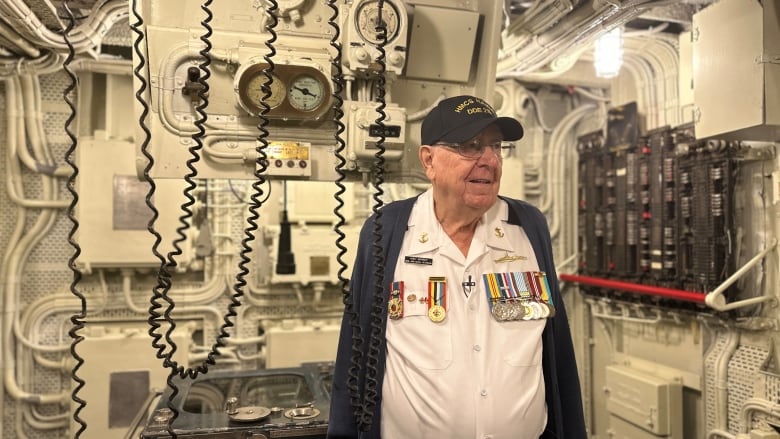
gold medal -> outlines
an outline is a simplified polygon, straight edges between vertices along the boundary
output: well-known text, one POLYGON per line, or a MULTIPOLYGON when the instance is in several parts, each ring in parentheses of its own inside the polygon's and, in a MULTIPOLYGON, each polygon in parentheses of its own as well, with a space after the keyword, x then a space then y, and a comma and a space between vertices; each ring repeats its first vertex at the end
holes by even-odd
POLYGON ((404 306, 403 302, 404 298, 404 285, 403 281, 399 281, 390 283, 390 291, 388 305, 388 317, 394 320, 401 319, 404 313, 404 306))
POLYGON ((446 316, 446 312, 444 308, 440 305, 434 305, 429 308, 428 315, 431 321, 438 323, 442 322, 446 316))
POLYGON ((388 304, 388 313, 390 318, 396 320, 394 319, 399 319, 403 317, 403 303, 400 298, 396 297, 391 298, 388 304))
POLYGON ((429 277, 428 286, 428 315, 431 321, 438 323, 442 322, 446 316, 447 301, 446 282, 446 277, 436 276, 438 277, 429 277))

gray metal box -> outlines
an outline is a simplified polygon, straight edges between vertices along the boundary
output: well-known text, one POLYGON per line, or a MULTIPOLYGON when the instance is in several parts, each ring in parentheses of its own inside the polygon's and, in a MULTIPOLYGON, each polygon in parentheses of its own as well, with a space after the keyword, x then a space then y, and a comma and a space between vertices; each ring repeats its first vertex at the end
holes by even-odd
POLYGON ((414 10, 406 72, 406 76, 410 78, 442 81, 467 82, 471 79, 471 67, 476 46, 480 15, 476 12, 437 7, 417 5, 414 10))
POLYGON ((693 83, 695 107, 695 129, 697 138, 718 137, 729 139, 775 141, 780 139, 780 23, 777 19, 780 7, 778 1, 732 0, 720 0, 693 16, 692 42, 693 48, 693 83))
MULTIPOLYGON (((607 411, 613 415, 611 418, 618 417, 637 428, 637 434, 642 430, 658 436, 677 439, 682 439, 682 387, 680 383, 674 382, 626 366, 615 365, 607 367, 606 372, 607 411)), ((625 431, 627 426, 622 423, 615 422, 611 427, 616 428, 621 425, 620 431, 625 431)))

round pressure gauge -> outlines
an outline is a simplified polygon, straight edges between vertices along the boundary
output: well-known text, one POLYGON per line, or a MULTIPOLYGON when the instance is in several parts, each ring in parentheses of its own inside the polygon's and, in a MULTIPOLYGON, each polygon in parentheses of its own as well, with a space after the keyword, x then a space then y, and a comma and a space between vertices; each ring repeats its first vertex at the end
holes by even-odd
POLYGON ((261 113, 264 107, 260 102, 264 102, 271 110, 280 105, 284 100, 287 94, 285 85, 279 77, 275 75, 271 75, 272 80, 269 86, 271 94, 267 99, 264 99, 265 93, 262 86, 268 82, 268 78, 263 71, 265 64, 253 64, 240 73, 236 87, 239 98, 239 102, 243 108, 253 115, 257 115, 261 113))
POLYGON ((356 12, 356 27, 359 34, 367 43, 374 45, 379 45, 381 41, 377 29, 379 24, 384 23, 387 34, 386 40, 390 41, 398 34, 400 20, 398 11, 393 3, 385 0, 381 12, 381 22, 380 21, 379 0, 367 0, 360 4, 356 12))
POLYGON ((326 92, 326 87, 320 79, 314 76, 307 74, 301 74, 293 79, 288 90, 288 99, 291 106, 297 110, 307 112, 315 110, 323 103, 326 92))

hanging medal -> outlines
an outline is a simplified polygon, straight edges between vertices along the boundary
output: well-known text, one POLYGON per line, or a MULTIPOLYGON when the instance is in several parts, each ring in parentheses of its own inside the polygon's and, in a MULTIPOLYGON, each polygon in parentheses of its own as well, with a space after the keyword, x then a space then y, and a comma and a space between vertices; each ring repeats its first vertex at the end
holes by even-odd
POLYGON ((509 305, 511 308, 511 320, 521 320, 525 314, 525 308, 523 305, 521 298, 521 292, 519 286, 518 286, 514 277, 514 273, 509 272, 507 273, 503 273, 502 275, 508 287, 508 291, 510 294, 509 301, 509 305))
POLYGON ((542 299, 543 293, 543 288, 541 280, 541 272, 533 272, 535 288, 534 291, 534 299, 538 305, 540 312, 540 318, 546 318, 550 316, 550 310, 546 302, 542 299))
POLYGON ((431 321, 438 323, 442 322, 446 316, 447 299, 446 284, 446 277, 430 277, 428 283, 428 315, 431 321))
POLYGON ((402 318, 404 309, 403 307, 404 293, 404 285, 403 281, 399 281, 390 283, 390 292, 388 304, 388 314, 391 319, 397 320, 402 318))
POLYGON ((531 300, 529 301, 529 305, 533 311, 532 319, 538 319, 542 318, 543 312, 541 306, 537 300, 538 295, 538 286, 537 279, 534 272, 524 272, 528 284, 531 295, 531 300))
POLYGON ((495 273, 485 273, 483 276, 483 281, 485 285, 485 289, 491 314, 497 321, 503 321, 504 317, 504 308, 501 302, 501 294, 495 273))
POLYGON ((530 289, 528 286, 527 277, 525 276, 526 272, 513 272, 512 275, 518 287, 518 296, 523 309, 523 313, 521 317, 524 320, 529 320, 533 318, 533 310, 530 305, 531 299, 531 294, 530 289))
POLYGON ((540 277, 540 284, 542 291, 542 297, 543 302, 549 309, 549 317, 555 317, 555 308, 553 303, 552 296, 546 274, 545 272, 538 272, 538 276, 540 277))
POLYGON ((508 273, 498 273, 497 276, 499 281, 500 289, 502 296, 501 300, 504 306, 504 320, 509 321, 518 320, 520 314, 518 311, 514 298, 516 294, 513 287, 508 273))

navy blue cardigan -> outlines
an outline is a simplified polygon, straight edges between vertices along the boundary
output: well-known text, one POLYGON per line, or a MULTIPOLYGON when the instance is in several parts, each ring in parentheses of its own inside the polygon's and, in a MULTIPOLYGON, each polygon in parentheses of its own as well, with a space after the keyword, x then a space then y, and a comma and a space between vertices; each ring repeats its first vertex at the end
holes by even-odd
MULTIPOLYGON (((543 368, 548 416, 547 424, 541 439, 587 439, 583 414, 580 388, 570 331, 566 314, 557 281, 548 226, 544 215, 536 208, 525 202, 502 197, 509 205, 509 223, 523 227, 533 247, 540 269, 546 272, 556 309, 555 318, 548 318, 543 334, 543 368)), ((352 332, 349 316, 345 314, 342 324, 333 380, 328 432, 328 438, 336 439, 347 438, 380 439, 382 381, 384 376, 386 353, 385 329, 387 321, 387 313, 383 312, 377 365, 376 389, 378 393, 371 427, 366 433, 358 430, 347 387, 348 373, 352 351, 352 332)), ((364 364, 362 368, 359 383, 362 392, 365 385, 365 361, 371 329, 371 311, 375 285, 372 250, 374 224, 373 217, 362 226, 350 287, 350 292, 354 310, 358 312, 363 342, 362 348, 364 364)), ((392 282, 397 261, 410 214, 416 197, 388 204, 381 209, 380 222, 382 226, 382 247, 385 253, 383 283, 392 282)), ((388 289, 383 287, 384 294, 388 295, 388 289)), ((389 298, 384 297, 383 306, 389 298)))

